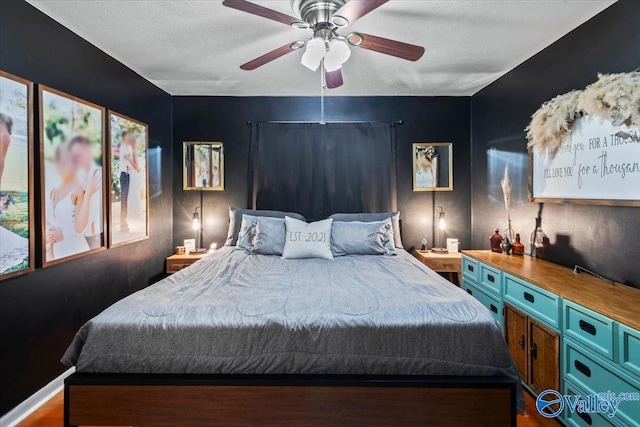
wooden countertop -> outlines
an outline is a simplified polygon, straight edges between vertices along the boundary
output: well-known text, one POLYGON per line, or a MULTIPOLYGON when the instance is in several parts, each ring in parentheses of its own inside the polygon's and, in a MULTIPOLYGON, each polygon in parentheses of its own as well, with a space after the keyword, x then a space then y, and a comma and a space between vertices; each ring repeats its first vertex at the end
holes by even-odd
POLYGON ((555 294, 636 329, 640 330, 640 289, 620 284, 613 285, 603 280, 585 273, 575 274, 572 269, 546 261, 524 256, 507 256, 486 250, 464 250, 462 254, 491 266, 555 294))

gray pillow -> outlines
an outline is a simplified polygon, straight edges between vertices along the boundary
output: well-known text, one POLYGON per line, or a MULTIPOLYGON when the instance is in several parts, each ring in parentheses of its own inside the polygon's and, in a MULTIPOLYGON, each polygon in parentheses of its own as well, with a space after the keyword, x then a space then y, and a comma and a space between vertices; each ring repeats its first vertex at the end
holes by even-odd
POLYGON ((285 242, 285 220, 281 218, 255 217, 255 233, 251 245, 252 251, 258 254, 269 255, 282 255, 283 253, 285 242))
POLYGON ((241 226, 242 216, 244 214, 252 216, 283 218, 287 216, 304 221, 305 219, 302 215, 295 213, 291 213, 279 211, 261 210, 252 210, 233 207, 229 207, 229 226, 227 238, 224 246, 234 246, 236 245, 241 226))
POLYGON ((240 229, 235 246, 241 248, 248 250, 252 250, 252 242, 255 235, 255 229, 257 217, 249 215, 243 214, 240 229))
POLYGON ((334 256, 353 255, 384 255, 396 251, 392 241, 393 237, 391 219, 382 221, 370 222, 351 221, 351 222, 334 221, 331 233, 331 249, 334 256))
POLYGON ((396 248, 402 249, 403 247, 401 236, 399 220, 400 216, 400 212, 387 212, 383 213, 337 213, 328 217, 335 221, 350 222, 354 221, 367 222, 371 222, 384 220, 390 218, 392 222, 392 226, 394 239, 394 243, 396 248))
POLYGON ((286 235, 284 248, 282 257, 286 259, 309 258, 317 258, 333 260, 330 244, 331 238, 332 219, 327 219, 307 224, 307 223, 287 216, 285 219, 286 235))

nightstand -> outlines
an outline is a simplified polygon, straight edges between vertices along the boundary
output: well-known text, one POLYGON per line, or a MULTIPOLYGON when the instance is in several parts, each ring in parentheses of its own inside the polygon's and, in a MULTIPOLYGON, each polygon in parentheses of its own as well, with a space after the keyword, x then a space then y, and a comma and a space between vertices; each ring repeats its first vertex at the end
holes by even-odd
POLYGON ((448 273, 449 281, 450 281, 460 287, 461 271, 461 252, 452 252, 444 254, 436 253, 430 251, 414 250, 414 256, 422 263, 436 272, 441 273, 448 273))
POLYGON ((208 255, 208 252, 203 254, 199 254, 179 255, 175 254, 170 256, 166 259, 166 273, 171 274, 175 273, 191 265, 197 261, 208 255))

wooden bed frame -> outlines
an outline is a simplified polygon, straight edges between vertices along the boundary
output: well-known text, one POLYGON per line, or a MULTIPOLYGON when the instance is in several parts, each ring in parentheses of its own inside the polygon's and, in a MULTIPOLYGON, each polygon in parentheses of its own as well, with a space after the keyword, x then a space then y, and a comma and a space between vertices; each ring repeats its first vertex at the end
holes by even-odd
POLYGON ((509 377, 374 376, 350 375, 165 375, 133 374, 88 374, 76 373, 65 379, 64 402, 64 423, 65 427, 94 425, 159 427, 216 426, 394 426, 516 426, 516 383, 509 377))

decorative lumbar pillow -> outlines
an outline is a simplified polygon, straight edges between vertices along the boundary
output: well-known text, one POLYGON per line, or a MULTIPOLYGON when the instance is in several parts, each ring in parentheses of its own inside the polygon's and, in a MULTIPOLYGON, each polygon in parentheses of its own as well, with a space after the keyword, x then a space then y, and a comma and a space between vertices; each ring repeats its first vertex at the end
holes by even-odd
POLYGON ((269 255, 282 255, 283 253, 285 242, 285 220, 281 218, 255 217, 255 233, 251 245, 252 251, 258 254, 269 255))
POLYGON ((282 257, 287 259, 306 258, 318 258, 332 260, 333 258, 330 245, 332 224, 333 219, 327 219, 311 223, 307 223, 287 216, 285 219, 286 237, 282 257))
POLYGON ((369 222, 354 221, 350 222, 335 221, 332 226, 331 237, 331 249, 334 256, 353 255, 382 255, 395 253, 395 248, 393 244, 393 238, 391 218, 383 221, 369 222))
POLYGON ((260 210, 252 210, 233 207, 229 207, 229 226, 227 238, 224 246, 236 246, 239 234, 241 228, 242 216, 246 214, 247 215, 257 217, 262 217, 283 218, 287 216, 304 221, 306 219, 301 215, 296 213, 292 213, 280 211, 260 210))
POLYGON ((394 243, 395 247, 401 249, 403 248, 400 229, 400 212, 386 212, 382 213, 337 213, 328 217, 335 221, 350 222, 356 221, 365 222, 372 222, 384 220, 391 218, 392 224, 394 243))

